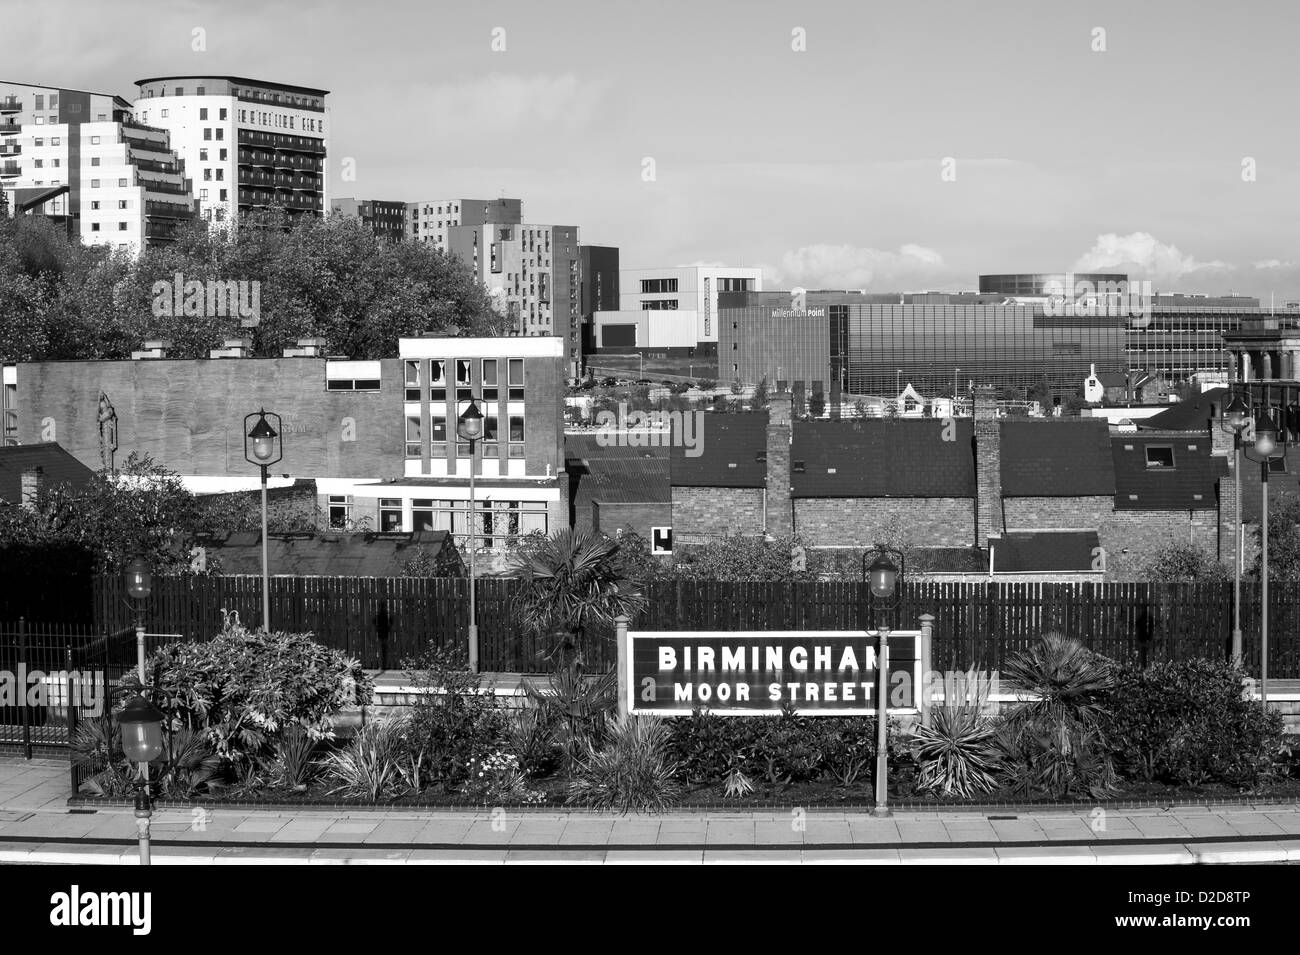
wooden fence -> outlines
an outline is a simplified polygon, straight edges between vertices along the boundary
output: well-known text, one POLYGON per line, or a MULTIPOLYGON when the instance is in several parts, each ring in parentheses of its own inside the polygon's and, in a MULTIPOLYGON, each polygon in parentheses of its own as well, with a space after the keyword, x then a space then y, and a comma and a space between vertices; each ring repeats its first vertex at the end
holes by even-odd
MULTIPOLYGON (((1099 653, 1136 663, 1195 657, 1226 658, 1233 616, 1231 583, 1165 584, 1106 583, 1064 584, 914 583, 904 586, 902 607, 889 620, 894 627, 913 626, 922 612, 935 615, 934 665, 938 669, 1001 668, 1009 653, 1029 647, 1041 633, 1055 630, 1074 636, 1099 653)), ((274 629, 313 633, 318 640, 358 658, 368 667, 396 668, 427 646, 464 642, 468 621, 468 584, 464 578, 277 578, 271 578, 271 613, 274 629), (387 628, 381 626, 380 607, 387 611, 387 628)), ((632 627, 653 630, 862 629, 872 618, 863 586, 855 583, 798 583, 670 581, 650 584, 646 608, 632 627)), ((241 622, 254 627, 261 623, 260 577, 179 577, 157 579, 145 609, 148 630, 202 640, 220 630, 223 610, 238 612, 241 622)), ((497 672, 535 672, 547 669, 542 640, 525 635, 512 620, 511 605, 519 583, 510 579, 480 579, 476 599, 482 669, 497 672)), ((1275 584, 1270 591, 1270 677, 1300 679, 1300 583, 1275 584)), ((111 633, 132 623, 133 613, 118 577, 101 577, 95 583, 98 630, 111 633)), ((1242 617, 1247 668, 1259 672, 1260 614, 1258 585, 1243 585, 1242 617)), ((589 665, 598 670, 614 666, 615 653, 609 629, 593 634, 586 652, 589 665)))

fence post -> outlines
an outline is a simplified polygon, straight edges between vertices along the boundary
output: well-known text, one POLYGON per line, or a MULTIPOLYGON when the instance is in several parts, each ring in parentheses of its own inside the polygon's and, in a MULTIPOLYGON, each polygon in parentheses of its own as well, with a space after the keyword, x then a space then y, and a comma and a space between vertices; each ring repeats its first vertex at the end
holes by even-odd
POLYGON ((618 716, 621 721, 630 714, 629 686, 631 661, 628 635, 629 615, 621 614, 615 617, 615 633, 617 648, 617 662, 616 673, 618 688, 618 716))
POLYGON ((18 680, 16 700, 20 714, 25 759, 30 761, 33 757, 31 738, 31 715, 29 711, 27 681, 28 672, 27 665, 27 635, 24 616, 18 618, 18 659, 17 676, 18 680))
MULTIPOLYGON (((919 616, 920 624, 919 651, 921 675, 921 686, 917 688, 917 697, 920 714, 921 724, 927 727, 931 726, 931 711, 933 682, 932 657, 932 646, 934 615, 926 613, 919 616)), ((945 700, 945 706, 950 701, 945 700)))
MULTIPOLYGON (((79 769, 74 743, 76 735, 78 715, 74 700, 79 700, 79 696, 74 697, 74 692, 80 694, 80 688, 75 685, 77 677, 74 668, 74 657, 72 645, 65 647, 65 660, 68 744, 71 796, 76 797, 79 791, 79 769)), ((105 697, 107 697, 107 680, 105 679, 105 697)))

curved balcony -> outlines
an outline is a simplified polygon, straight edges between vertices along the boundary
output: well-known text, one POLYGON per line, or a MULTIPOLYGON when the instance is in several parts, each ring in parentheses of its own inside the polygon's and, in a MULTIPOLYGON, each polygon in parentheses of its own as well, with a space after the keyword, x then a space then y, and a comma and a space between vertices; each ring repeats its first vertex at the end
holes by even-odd
POLYGON ((17 98, 11 96, 0 100, 0 115, 4 115, 21 112, 23 107, 17 98))

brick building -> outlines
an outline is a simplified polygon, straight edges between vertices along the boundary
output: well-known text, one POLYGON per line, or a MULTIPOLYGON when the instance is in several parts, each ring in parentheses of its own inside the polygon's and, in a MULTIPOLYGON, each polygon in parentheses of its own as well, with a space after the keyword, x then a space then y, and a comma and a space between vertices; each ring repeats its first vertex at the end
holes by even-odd
POLYGON ((315 357, 310 349, 292 349, 296 357, 248 358, 239 347, 216 352, 210 360, 168 360, 162 347, 133 360, 19 363, 6 369, 6 380, 13 379, 12 411, 19 444, 55 440, 86 467, 120 466, 135 451, 178 473, 195 493, 234 492, 258 487, 259 470, 245 459, 244 416, 263 408, 281 415, 284 459, 273 467, 272 487, 287 487, 301 479, 315 480, 318 506, 340 527, 364 524, 385 532, 449 531, 460 540, 470 530, 469 477, 472 466, 476 479, 474 526, 482 546, 496 547, 531 531, 548 532, 568 525, 568 494, 562 434, 563 344, 559 338, 402 338, 397 357, 371 362, 315 357), (455 436, 456 419, 473 397, 484 415, 484 436, 473 449, 455 436))
POLYGON ((798 535, 812 548, 861 550, 881 540, 905 538, 910 547, 955 559, 954 567, 968 568, 971 552, 982 553, 981 564, 992 576, 1041 579, 1122 579, 1135 577, 1155 553, 1180 540, 1217 554, 1226 546, 1219 516, 1220 485, 1228 471, 1208 431, 1111 434, 1105 420, 997 418, 995 393, 986 387, 975 392, 975 419, 792 420, 789 394, 774 396, 768 413, 710 416, 705 427, 702 456, 691 458, 672 448, 671 492, 674 539, 680 544, 697 544, 731 535, 798 535))

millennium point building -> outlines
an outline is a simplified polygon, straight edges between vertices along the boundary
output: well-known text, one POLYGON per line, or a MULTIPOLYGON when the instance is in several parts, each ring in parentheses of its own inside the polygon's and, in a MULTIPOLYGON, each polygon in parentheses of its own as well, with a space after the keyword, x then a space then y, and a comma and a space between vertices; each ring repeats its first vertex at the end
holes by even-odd
POLYGON ((116 95, 21 83, 0 82, 0 191, 8 215, 43 215, 62 227, 70 238, 91 245, 110 245, 137 253, 149 245, 173 241, 178 229, 193 220, 194 208, 185 162, 172 150, 168 132, 133 120, 128 102, 116 95))
POLYGON ((138 121, 167 130, 192 177, 202 218, 215 222, 233 221, 258 209, 283 208, 290 216, 323 215, 329 209, 325 169, 329 122, 325 99, 329 91, 237 77, 201 75, 146 78, 137 81, 139 92, 133 107, 138 121))
POLYGON ((974 381, 1021 393, 1047 379, 1052 390, 1074 394, 1092 365, 1100 372, 1121 372, 1125 366, 1124 329, 1117 320, 1092 316, 1049 315, 1038 306, 987 304, 985 296, 931 293, 903 296, 809 291, 796 298, 787 292, 732 293, 719 301, 719 375, 723 380, 787 382, 793 390, 814 393, 837 390, 862 395, 895 394, 907 383, 923 394, 950 394, 974 381))

